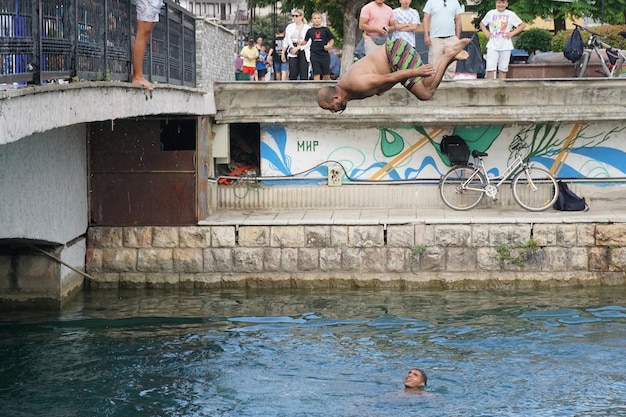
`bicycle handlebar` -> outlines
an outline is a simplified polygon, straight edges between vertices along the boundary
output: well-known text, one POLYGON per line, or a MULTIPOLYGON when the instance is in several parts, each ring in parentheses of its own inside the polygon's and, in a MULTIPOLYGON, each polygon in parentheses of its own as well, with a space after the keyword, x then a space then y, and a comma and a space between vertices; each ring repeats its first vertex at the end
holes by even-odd
MULTIPOLYGON (((597 37, 612 41, 619 42, 619 39, 606 35, 603 35, 593 31, 584 26, 573 23, 573 25, 577 28, 581 29, 597 37)), ((620 48, 621 50, 621 45, 623 42, 623 40, 621 44, 620 42, 620 48)))

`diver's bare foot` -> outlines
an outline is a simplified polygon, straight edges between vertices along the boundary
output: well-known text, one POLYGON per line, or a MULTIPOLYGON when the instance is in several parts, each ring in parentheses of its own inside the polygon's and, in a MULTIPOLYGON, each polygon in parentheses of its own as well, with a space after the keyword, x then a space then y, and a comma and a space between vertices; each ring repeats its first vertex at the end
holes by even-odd
POLYGON ((465 60, 469 57, 469 53, 465 49, 472 40, 468 38, 464 38, 466 39, 461 39, 455 44, 444 47, 444 55, 445 55, 456 60, 465 60))
POLYGON ((152 91, 154 90, 154 86, 144 78, 142 77, 138 78, 134 78, 132 79, 132 83, 141 85, 142 86, 147 89, 147 90, 152 91))

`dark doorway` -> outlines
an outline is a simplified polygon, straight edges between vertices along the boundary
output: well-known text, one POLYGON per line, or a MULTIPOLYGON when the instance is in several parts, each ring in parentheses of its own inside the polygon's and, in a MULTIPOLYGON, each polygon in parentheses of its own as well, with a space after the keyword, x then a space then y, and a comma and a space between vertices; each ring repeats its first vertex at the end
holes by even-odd
POLYGON ((224 164, 218 166, 218 175, 237 175, 235 173, 242 173, 260 175, 260 123, 240 123, 240 124, 230 124, 230 163, 224 164))

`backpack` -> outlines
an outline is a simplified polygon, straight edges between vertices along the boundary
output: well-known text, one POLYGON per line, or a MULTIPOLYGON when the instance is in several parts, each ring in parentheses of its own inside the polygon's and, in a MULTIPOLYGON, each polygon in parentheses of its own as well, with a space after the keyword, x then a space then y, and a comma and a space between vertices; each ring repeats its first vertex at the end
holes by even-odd
POLYGON ((448 157, 451 165, 467 165, 469 159, 470 153, 468 145, 462 138, 457 135, 445 135, 440 143, 441 152, 448 157))
POLYGON ((570 190, 566 183, 558 180, 558 196, 556 201, 553 207, 557 210, 566 211, 588 211, 589 208, 584 198, 577 196, 574 192, 570 190))
POLYGON ((584 48, 584 43, 581 36, 580 31, 576 28, 569 37, 563 50, 564 57, 572 62, 576 62, 582 57, 584 48))

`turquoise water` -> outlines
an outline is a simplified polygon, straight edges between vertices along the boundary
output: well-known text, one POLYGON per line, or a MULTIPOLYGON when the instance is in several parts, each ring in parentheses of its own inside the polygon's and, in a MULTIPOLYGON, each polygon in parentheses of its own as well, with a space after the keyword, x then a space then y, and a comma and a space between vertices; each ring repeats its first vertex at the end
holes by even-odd
POLYGON ((535 292, 338 290, 334 291, 254 291, 190 292, 110 291, 87 292, 58 314, 3 314, 0 324, 0 416, 400 416, 626 416, 626 288, 620 287, 535 292), (426 370, 429 386, 420 394, 403 390, 404 375, 413 366, 426 370))

